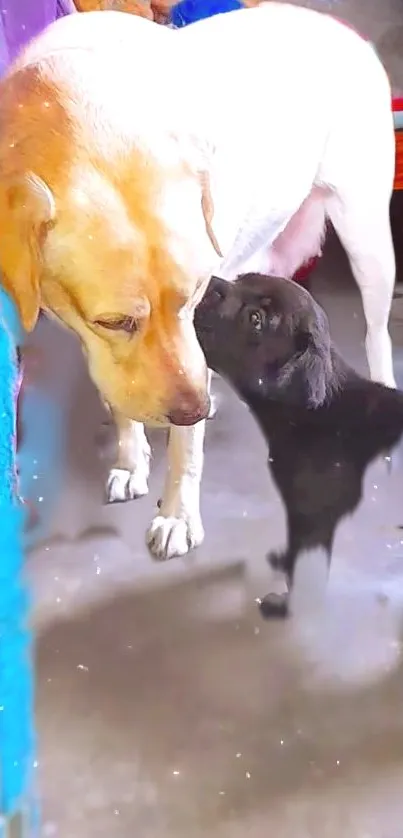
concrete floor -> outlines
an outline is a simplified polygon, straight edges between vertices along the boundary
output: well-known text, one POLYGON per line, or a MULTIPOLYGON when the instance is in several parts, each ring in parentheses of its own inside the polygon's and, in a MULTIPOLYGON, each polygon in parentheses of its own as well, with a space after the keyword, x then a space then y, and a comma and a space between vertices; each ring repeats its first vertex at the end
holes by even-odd
MULTIPOLYGON (((205 838, 239 838, 247 833, 253 838, 401 838, 403 829, 403 528, 403 459, 399 451, 390 477, 379 463, 368 473, 365 500, 356 515, 342 525, 337 537, 330 581, 311 614, 280 625, 262 623, 253 599, 268 590, 269 572, 263 557, 269 547, 281 546, 284 536, 283 512, 266 470, 264 446, 247 412, 220 381, 215 386, 222 394, 219 415, 209 424, 203 496, 206 541, 198 553, 164 566, 153 564, 144 546, 144 533, 160 493, 164 470, 164 437, 153 435, 154 460, 150 496, 132 504, 110 508, 103 505, 103 481, 114 451, 109 428, 101 428, 105 418, 73 339, 45 321, 33 338, 49 360, 47 388, 68 419, 64 469, 59 485, 50 485, 42 459, 34 463, 31 491, 40 501, 44 521, 52 519, 50 536, 31 553, 28 566, 35 597, 35 620, 38 631, 38 718, 46 835, 61 838, 205 838)), ((347 358, 364 370, 362 310, 343 258, 333 244, 317 271, 314 291, 329 313, 334 336, 347 358)), ((387 56, 395 88, 403 87, 403 8, 400 0, 374 0, 328 3, 317 2, 367 32, 387 56)), ((398 379, 403 386, 403 306, 397 301, 392 324, 398 379)))

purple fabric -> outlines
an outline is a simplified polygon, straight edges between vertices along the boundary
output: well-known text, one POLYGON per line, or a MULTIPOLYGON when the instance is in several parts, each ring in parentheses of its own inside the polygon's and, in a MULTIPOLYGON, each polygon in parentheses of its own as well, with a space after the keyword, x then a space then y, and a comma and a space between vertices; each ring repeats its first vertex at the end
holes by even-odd
POLYGON ((2 75, 10 62, 24 45, 35 35, 64 12, 63 8, 65 0, 0 0, 0 75, 2 75))

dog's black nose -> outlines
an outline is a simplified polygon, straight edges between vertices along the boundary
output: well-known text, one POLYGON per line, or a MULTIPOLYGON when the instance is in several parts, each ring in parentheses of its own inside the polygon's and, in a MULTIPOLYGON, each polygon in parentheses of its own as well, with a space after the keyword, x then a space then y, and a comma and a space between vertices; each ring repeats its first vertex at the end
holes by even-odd
POLYGON ((169 412, 167 418, 170 424, 178 426, 190 426, 197 423, 199 421, 208 417, 210 410, 210 399, 207 395, 203 400, 186 399, 182 399, 180 405, 169 412))

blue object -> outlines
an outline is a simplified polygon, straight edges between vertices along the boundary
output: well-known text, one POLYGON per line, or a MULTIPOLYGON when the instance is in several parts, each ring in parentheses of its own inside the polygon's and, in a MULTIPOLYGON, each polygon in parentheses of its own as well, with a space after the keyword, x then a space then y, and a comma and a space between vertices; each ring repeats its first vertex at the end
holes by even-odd
POLYGON ((34 681, 32 655, 32 637, 30 625, 30 601, 24 578, 23 534, 25 511, 18 497, 15 461, 16 404, 19 384, 17 349, 23 338, 15 306, 0 287, 0 670, 0 838, 31 838, 36 835, 36 817, 34 785, 35 766, 34 681))
POLYGON ((36 386, 25 392, 20 406, 23 443, 18 453, 18 463, 20 475, 20 489, 24 500, 37 515, 36 522, 24 535, 24 549, 31 549, 47 538, 54 510, 60 496, 65 452, 65 423, 60 401, 48 393, 45 386, 39 382, 36 386))
POLYGON ((172 26, 176 28, 181 28, 197 21, 211 17, 220 14, 225 13, 243 8, 243 3, 238 0, 181 0, 172 8, 170 20, 172 26))

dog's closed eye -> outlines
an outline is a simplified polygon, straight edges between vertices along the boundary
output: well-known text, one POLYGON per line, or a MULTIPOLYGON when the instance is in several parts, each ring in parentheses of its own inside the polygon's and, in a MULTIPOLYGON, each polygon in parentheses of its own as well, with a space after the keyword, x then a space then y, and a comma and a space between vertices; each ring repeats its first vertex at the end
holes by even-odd
POLYGON ((138 323, 134 317, 127 315, 121 315, 121 316, 97 318, 94 322, 95 325, 110 331, 122 331, 132 336, 138 329, 138 323))

